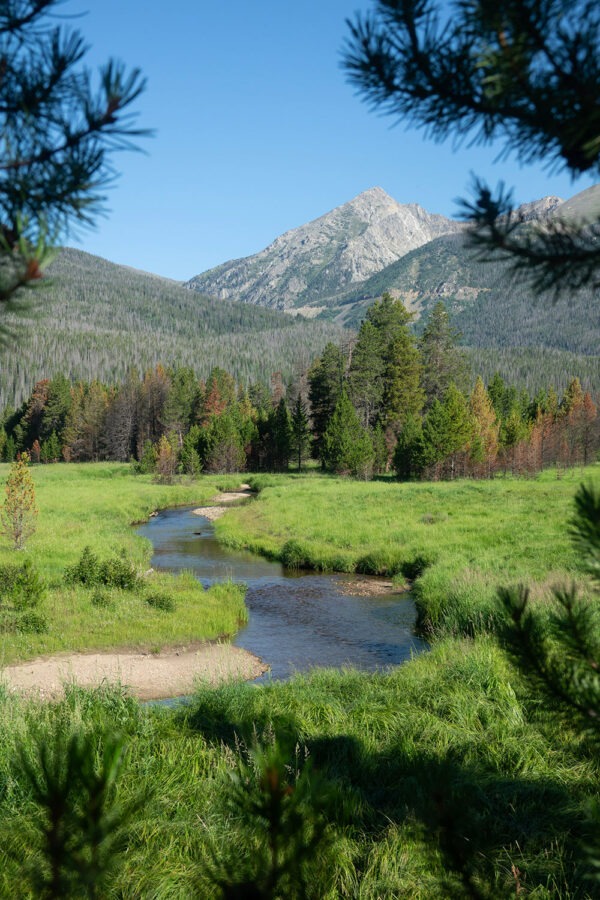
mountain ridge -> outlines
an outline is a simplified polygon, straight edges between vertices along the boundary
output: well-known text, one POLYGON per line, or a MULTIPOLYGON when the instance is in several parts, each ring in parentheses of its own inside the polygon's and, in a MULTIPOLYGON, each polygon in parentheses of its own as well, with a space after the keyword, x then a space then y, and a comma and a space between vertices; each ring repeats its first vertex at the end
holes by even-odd
POLYGON ((360 283, 405 253, 426 243, 436 236, 461 230, 464 226, 441 215, 429 213, 416 203, 400 204, 378 186, 363 192, 348 202, 299 227, 286 231, 257 254, 224 263, 190 279, 185 286, 217 299, 236 299, 242 302, 290 310, 329 306, 332 299, 351 286, 360 283))

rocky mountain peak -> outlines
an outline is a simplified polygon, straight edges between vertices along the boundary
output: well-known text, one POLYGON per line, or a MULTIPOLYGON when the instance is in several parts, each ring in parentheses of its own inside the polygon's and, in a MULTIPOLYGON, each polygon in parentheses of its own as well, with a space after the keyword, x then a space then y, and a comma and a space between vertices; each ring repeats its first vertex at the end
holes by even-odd
POLYGON ((351 200, 310 222, 283 234, 264 250, 252 256, 229 262, 193 278, 187 286, 219 299, 236 299, 245 302, 304 312, 312 314, 334 303, 337 297, 351 286, 358 285, 407 253, 441 235, 460 230, 460 225, 442 216, 429 213, 416 204, 400 204, 380 187, 372 187, 351 200))

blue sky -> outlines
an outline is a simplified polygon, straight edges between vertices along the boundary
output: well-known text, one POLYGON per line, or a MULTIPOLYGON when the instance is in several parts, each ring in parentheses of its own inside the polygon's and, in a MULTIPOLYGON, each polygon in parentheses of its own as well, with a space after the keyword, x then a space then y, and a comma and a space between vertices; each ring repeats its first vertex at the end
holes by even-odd
POLYGON ((263 0, 212 0, 65 0, 61 14, 86 14, 69 22, 80 30, 92 47, 86 61, 93 68, 111 56, 143 70, 149 86, 138 104, 139 124, 156 129, 156 136, 143 142, 145 154, 120 153, 114 161, 122 176, 108 195, 108 215, 69 243, 110 260, 182 280, 229 259, 257 252, 285 230, 301 225, 378 184, 400 202, 418 202, 428 210, 451 216, 456 212, 455 198, 466 194, 472 170, 494 184, 501 179, 513 187, 520 203, 553 193, 567 198, 592 182, 546 173, 542 166, 521 168, 511 159, 493 164, 500 149, 455 147, 426 140, 420 132, 376 115, 353 93, 340 67, 340 50, 347 32, 344 19, 371 6, 366 0, 309 0, 296 4, 263 0))

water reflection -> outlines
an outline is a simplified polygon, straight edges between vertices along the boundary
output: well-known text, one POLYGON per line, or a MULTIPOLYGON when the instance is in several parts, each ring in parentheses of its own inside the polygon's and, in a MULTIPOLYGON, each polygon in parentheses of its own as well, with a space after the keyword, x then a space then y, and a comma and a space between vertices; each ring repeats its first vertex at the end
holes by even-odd
POLYGON ((246 552, 228 550, 215 541, 213 524, 204 517, 194 516, 191 509, 165 510, 139 529, 139 533, 151 540, 154 548, 153 567, 175 570, 192 570, 205 586, 227 578, 247 584, 246 602, 249 609, 249 623, 236 636, 233 643, 258 655, 272 668, 267 678, 281 679, 316 666, 339 667, 347 665, 370 671, 401 663, 427 646, 414 635, 415 609, 412 600, 405 594, 364 596, 365 583, 376 579, 362 579, 362 586, 354 576, 305 573, 297 574, 284 570, 281 565, 246 552))

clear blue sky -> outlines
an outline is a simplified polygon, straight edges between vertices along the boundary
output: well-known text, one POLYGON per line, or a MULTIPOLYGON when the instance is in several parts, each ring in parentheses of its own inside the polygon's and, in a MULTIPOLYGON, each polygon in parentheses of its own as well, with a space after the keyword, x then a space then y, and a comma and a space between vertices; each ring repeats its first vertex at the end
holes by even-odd
POLYGON ((76 246, 114 261, 182 280, 229 259, 257 252, 285 230, 301 225, 378 184, 400 202, 417 202, 430 211, 452 216, 456 212, 455 198, 466 193, 472 170, 495 184, 500 179, 513 186, 519 203, 550 194, 568 197, 592 183, 584 179, 573 184, 567 175, 551 176, 540 167, 519 168, 513 159, 493 164, 500 148, 453 148, 451 143, 437 144, 370 111, 346 82, 340 66, 340 50, 346 34, 345 18, 370 7, 368 0, 308 0, 297 4, 271 0, 211 0, 65 0, 61 13, 87 13, 73 21, 91 45, 88 62, 92 68, 112 56, 144 71, 149 88, 138 104, 140 124, 156 129, 156 137, 142 142, 147 155, 123 153, 114 158, 121 177, 108 195, 108 214, 93 231, 82 232, 76 246))

